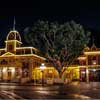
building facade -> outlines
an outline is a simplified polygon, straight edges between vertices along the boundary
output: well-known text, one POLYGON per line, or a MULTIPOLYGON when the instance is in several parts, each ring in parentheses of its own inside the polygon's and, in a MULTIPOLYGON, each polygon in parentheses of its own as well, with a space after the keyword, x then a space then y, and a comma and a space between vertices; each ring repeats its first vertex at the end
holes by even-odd
POLYGON ((35 68, 45 61, 45 58, 43 57, 38 56, 38 52, 39 52, 36 48, 30 47, 22 47, 22 44, 21 37, 18 31, 14 30, 13 30, 9 32, 6 39, 5 44, 5 48, 0 49, 0 81, 4 81, 17 82, 28 80, 32 80, 32 75, 34 68, 35 68))
POLYGON ((81 81, 93 82, 94 81, 100 81, 100 49, 95 46, 95 44, 93 44, 91 48, 87 47, 85 47, 83 54, 84 55, 82 55, 78 58, 79 60, 80 76, 81 81))

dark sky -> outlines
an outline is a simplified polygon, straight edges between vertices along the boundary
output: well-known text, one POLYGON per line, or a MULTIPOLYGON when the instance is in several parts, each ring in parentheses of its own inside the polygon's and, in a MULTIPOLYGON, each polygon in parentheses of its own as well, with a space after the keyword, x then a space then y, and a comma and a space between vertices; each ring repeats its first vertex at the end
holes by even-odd
MULTIPOLYGON (((100 47, 100 43, 99 39, 100 35, 100 7, 99 2, 93 1, 95 2, 89 1, 88 2, 84 0, 84 2, 83 2, 80 0, 65 0, 67 1, 59 0, 60 1, 56 0, 54 3, 54 0, 48 1, 50 0, 32 0, 25 1, 18 0, 16 1, 12 0, 14 1, 7 0, 10 2, 8 2, 4 0, 3 1, 0 5, 0 41, 5 40, 7 34, 12 27, 13 25, 13 19, 15 15, 16 21, 16 28, 22 35, 23 33, 24 28, 28 26, 32 26, 34 22, 38 20, 38 19, 45 20, 53 21, 57 21, 60 23, 66 22, 67 21, 74 20, 78 23, 82 24, 83 25, 85 29, 87 29, 92 32, 92 34, 95 39, 95 44, 99 47, 100 47)), ((0 45, 1 47, 2 45, 2 41, 0 45)))

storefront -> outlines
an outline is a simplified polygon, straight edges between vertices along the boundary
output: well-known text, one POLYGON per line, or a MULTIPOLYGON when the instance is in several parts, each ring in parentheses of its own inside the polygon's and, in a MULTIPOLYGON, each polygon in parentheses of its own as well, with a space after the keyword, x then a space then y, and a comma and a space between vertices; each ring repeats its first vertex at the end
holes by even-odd
POLYGON ((47 80, 53 80, 58 78, 59 76, 58 72, 57 71, 54 67, 48 67, 43 71, 42 72, 40 68, 35 68, 33 71, 32 75, 32 79, 34 82, 35 83, 42 83, 42 81, 43 79, 45 83, 47 80))
POLYGON ((91 82, 100 82, 100 69, 95 67, 94 68, 92 67, 93 68, 88 68, 88 71, 86 71, 86 68, 80 68, 80 80, 83 82, 88 82, 86 81, 91 82))
MULTIPOLYGON (((41 83, 42 81, 42 77, 45 82, 48 80, 53 80, 54 81, 59 78, 59 73, 57 71, 54 67, 46 67, 46 69, 42 72, 40 68, 35 68, 33 71, 32 77, 35 84, 36 83, 41 83)), ((67 81, 65 80, 74 81, 79 81, 80 79, 80 77, 79 68, 75 66, 76 67, 70 67, 66 68, 66 69, 62 75, 62 77, 61 77, 63 82, 67 81)))
POLYGON ((89 72, 89 81, 92 82, 100 82, 100 69, 90 69, 89 72))
POLYGON ((18 82, 21 77, 21 69, 20 68, 10 67, 1 67, 0 70, 0 81, 8 81, 15 82, 13 81, 18 82))

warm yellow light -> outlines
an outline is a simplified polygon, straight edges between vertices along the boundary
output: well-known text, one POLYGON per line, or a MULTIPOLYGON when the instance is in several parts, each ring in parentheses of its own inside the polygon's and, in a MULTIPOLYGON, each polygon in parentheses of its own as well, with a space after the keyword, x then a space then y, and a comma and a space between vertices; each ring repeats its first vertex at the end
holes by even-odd
POLYGON ((21 42, 21 38, 19 32, 15 30, 13 30, 9 32, 7 36, 6 40, 10 40, 8 38, 10 34, 14 33, 15 37, 16 35, 16 33, 19 37, 19 38, 21 42))
POLYGON ((3 56, 14 56, 16 55, 10 52, 8 52, 2 55, 3 56))
POLYGON ((89 73, 88 69, 87 68, 86 73, 89 73))
POLYGON ((89 52, 84 52, 85 55, 93 55, 100 54, 100 51, 93 51, 89 52))
POLYGON ((13 68, 11 70, 13 74, 15 72, 15 68, 13 68))
POLYGON ((52 73, 52 70, 49 70, 49 73, 52 73))
POLYGON ((46 69, 46 67, 43 62, 40 67, 41 71, 42 70, 46 69))
POLYGON ((3 68, 3 73, 5 73, 7 69, 5 68, 3 68))
MULTIPOLYGON (((4 55, 0 56, 0 57, 4 57, 2 56, 7 57, 13 57, 14 56, 19 57, 23 56, 24 57, 29 56, 33 56, 41 59, 46 60, 46 58, 38 56, 39 55, 31 54, 19 55, 14 55, 12 52, 11 55, 6 55, 6 52, 4 55)), ((7 53, 8 53, 8 52, 7 51, 7 53)))
POLYGON ((93 65, 96 65, 96 63, 97 65, 96 60, 94 60, 92 61, 93 65))
POLYGON ((15 42, 15 41, 22 44, 23 43, 17 40, 9 40, 9 41, 5 41, 5 43, 8 42, 7 43, 11 42, 15 42))
POLYGON ((85 66, 77 66, 80 67, 87 67, 85 66))
POLYGON ((3 50, 7 50, 5 48, 1 48, 0 51, 3 50))
POLYGON ((34 50, 38 50, 36 48, 32 47, 19 47, 15 49, 29 49, 29 48, 34 50))
POLYGON ((78 57, 78 60, 86 60, 86 57, 78 57))

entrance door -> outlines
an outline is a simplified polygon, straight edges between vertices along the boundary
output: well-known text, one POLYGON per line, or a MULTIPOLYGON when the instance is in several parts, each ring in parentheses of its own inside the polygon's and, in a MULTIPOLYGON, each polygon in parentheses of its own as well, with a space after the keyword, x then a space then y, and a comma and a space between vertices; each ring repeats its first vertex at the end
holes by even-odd
POLYGON ((82 82, 86 82, 86 68, 81 68, 80 71, 80 78, 82 82))
POLYGON ((98 80, 100 83, 100 70, 97 70, 98 76, 98 80))
POLYGON ((89 71, 89 80, 93 82, 94 81, 95 82, 96 81, 100 81, 100 70, 93 70, 95 69, 89 71))
POLYGON ((3 77, 3 73, 1 68, 0 70, 0 81, 2 81, 3 77))
POLYGON ((12 74, 11 69, 8 69, 7 72, 7 77, 8 75, 7 80, 10 81, 12 77, 12 74))

